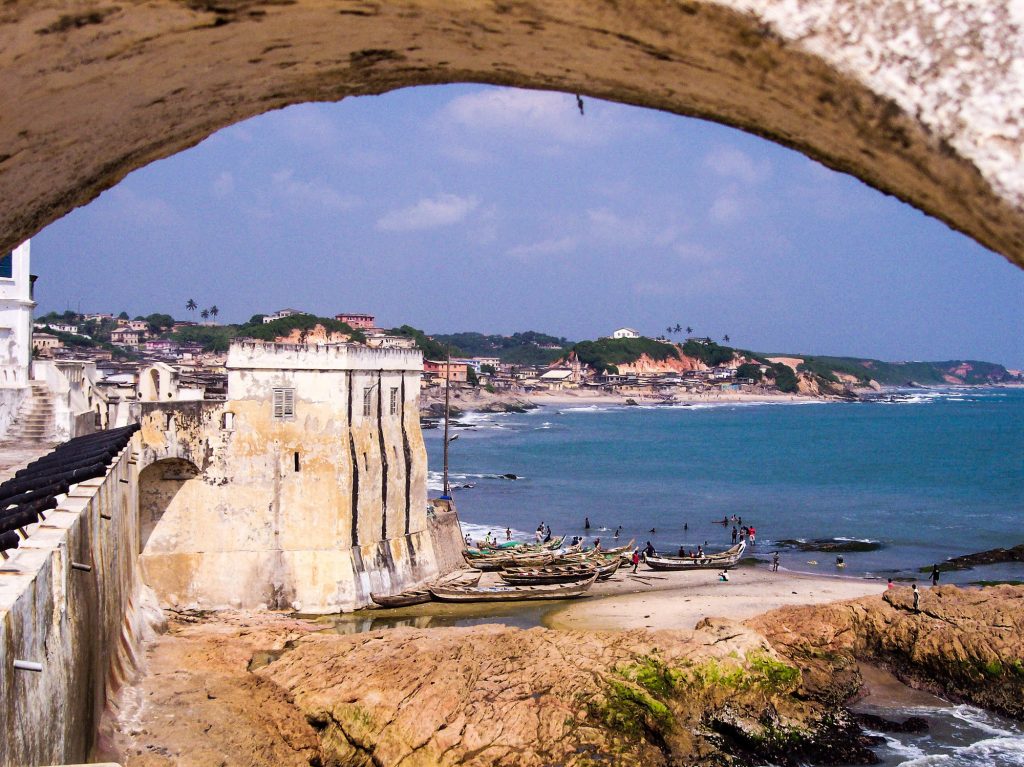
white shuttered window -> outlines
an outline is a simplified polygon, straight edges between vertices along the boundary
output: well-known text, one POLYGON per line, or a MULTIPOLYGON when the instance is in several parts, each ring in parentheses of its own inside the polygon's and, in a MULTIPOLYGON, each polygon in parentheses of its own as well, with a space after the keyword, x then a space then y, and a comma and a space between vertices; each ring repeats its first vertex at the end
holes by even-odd
POLYGON ((280 420, 290 419, 294 417, 295 388, 273 388, 273 419, 280 420))

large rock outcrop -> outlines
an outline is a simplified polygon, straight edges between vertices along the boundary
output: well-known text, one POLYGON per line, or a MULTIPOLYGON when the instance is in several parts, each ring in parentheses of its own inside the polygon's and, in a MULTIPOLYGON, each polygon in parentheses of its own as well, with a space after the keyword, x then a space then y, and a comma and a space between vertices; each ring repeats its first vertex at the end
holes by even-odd
POLYGON ((870 755, 856 725, 837 708, 794 696, 800 673, 780 658, 761 636, 731 621, 706 621, 696 632, 572 632, 488 626, 450 629, 393 629, 349 636, 310 633, 314 627, 284 618, 227 616, 192 624, 172 621, 172 632, 158 641, 149 653, 149 674, 124 698, 105 744, 129 767, 208 764, 389 766, 498 765, 690 764, 695 765, 795 764, 808 759, 828 763, 867 760, 870 755))
POLYGON ((842 707, 861 685, 857 659, 881 662, 914 684, 1020 718, 1024 715, 1023 588, 1004 587, 974 590, 945 587, 925 592, 920 613, 912 612, 908 588, 877 597, 816 607, 782 609, 743 623, 709 618, 692 631, 586 632, 512 628, 494 625, 446 629, 399 628, 347 636, 317 632, 318 626, 282 616, 223 614, 188 621, 179 616, 147 652, 148 675, 120 695, 118 706, 106 722, 103 755, 119 757, 129 767, 225 764, 296 767, 314 764, 364 766, 506 765, 511 766, 629 764, 722 767, 769 763, 782 765, 872 763, 871 744, 842 707))
POLYGON ((920 612, 914 612, 910 588, 889 589, 883 596, 821 606, 777 610, 746 622, 749 626, 764 634, 778 652, 801 668, 804 691, 822 700, 838 700, 856 691, 860 684, 856 661, 863 660, 883 665, 904 681, 956 701, 967 702, 1024 720, 1024 587, 1002 586, 973 589, 945 586, 922 591, 920 612))
POLYGON ((329 0, 153 0, 143 3, 113 3, 108 0, 21 0, 3 4, 0 26, 0 250, 4 250, 115 184, 130 171, 195 144, 222 127, 288 104, 377 93, 420 84, 478 82, 566 91, 718 121, 777 141, 899 197, 1024 265, 1024 43, 1022 5, 1008 0, 709 0, 542 3, 329 0))

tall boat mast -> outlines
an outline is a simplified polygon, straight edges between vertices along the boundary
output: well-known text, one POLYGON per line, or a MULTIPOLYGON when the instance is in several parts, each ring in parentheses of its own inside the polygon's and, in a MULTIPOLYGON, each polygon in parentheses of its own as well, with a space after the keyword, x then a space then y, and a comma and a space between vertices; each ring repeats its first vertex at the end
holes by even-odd
POLYGON ((445 398, 443 460, 443 496, 450 499, 449 470, 449 425, 450 403, 450 345, 446 345, 445 390, 445 398))

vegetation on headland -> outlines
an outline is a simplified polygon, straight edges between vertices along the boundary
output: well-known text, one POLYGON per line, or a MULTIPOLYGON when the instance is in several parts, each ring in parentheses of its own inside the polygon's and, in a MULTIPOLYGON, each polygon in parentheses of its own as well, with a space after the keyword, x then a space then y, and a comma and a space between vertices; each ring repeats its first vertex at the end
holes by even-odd
POLYGON ((618 373, 618 364, 625 364, 634 362, 644 355, 656 361, 663 361, 670 358, 681 359, 678 347, 672 344, 644 337, 638 338, 603 338, 596 341, 583 341, 572 346, 570 350, 582 364, 586 365, 599 373, 618 373))
POLYGON ((445 359, 447 355, 456 356, 462 356, 461 350, 457 347, 452 345, 446 346, 446 342, 442 341, 442 336, 433 337, 429 336, 423 331, 407 324, 387 331, 393 335, 411 338, 415 341, 416 347, 423 353, 424 359, 439 361, 445 359))
POLYGON ((435 334, 432 338, 443 344, 449 344, 455 349, 461 350, 458 356, 479 357, 496 357, 503 363, 526 365, 547 365, 561 357, 572 344, 565 337, 557 337, 533 331, 525 331, 506 336, 473 332, 463 332, 451 334, 435 334))

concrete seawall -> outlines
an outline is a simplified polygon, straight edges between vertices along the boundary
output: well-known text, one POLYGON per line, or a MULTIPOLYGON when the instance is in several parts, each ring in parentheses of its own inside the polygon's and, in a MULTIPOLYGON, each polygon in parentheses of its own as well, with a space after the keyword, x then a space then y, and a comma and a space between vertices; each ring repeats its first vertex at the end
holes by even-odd
POLYGON ((36 765, 81 762, 88 759, 102 711, 112 691, 133 674, 142 637, 160 617, 159 610, 151 610, 138 574, 139 534, 138 527, 137 468, 132 457, 138 450, 138 435, 112 462, 106 476, 77 484, 55 510, 46 513, 46 521, 34 527, 20 549, 0 567, 0 765, 36 765), (15 669, 15 660, 41 665, 41 671, 15 669), (72 563, 90 566, 90 570, 72 568, 72 563))

